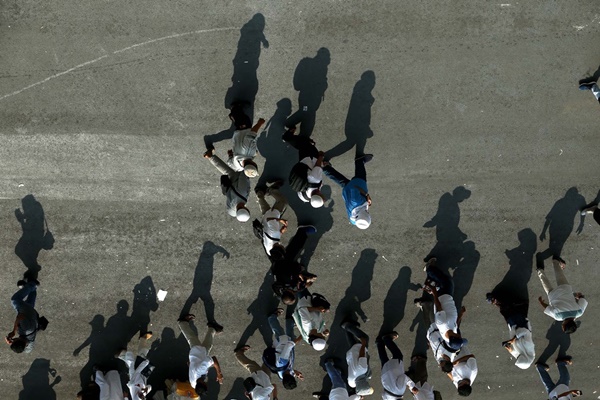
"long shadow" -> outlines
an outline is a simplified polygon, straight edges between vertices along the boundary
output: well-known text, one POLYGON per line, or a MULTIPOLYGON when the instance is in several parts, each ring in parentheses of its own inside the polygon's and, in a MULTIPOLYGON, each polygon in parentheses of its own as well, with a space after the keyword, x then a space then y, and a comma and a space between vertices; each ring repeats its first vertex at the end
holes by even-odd
MULTIPOLYGON (((321 358, 321 364, 329 358, 336 358, 341 360, 345 360, 345 354, 349 348, 346 331, 339 325, 346 320, 355 322, 359 322, 359 318, 365 324, 369 319, 362 307, 362 303, 368 300, 371 296, 371 283, 373 276, 375 263, 378 255, 374 249, 364 249, 361 253, 358 261, 352 272, 351 285, 347 288, 344 296, 337 305, 335 314, 330 326, 330 335, 328 339, 328 346, 326 351, 321 358)), ((347 366, 345 362, 340 362, 339 368, 343 370, 343 376, 347 375, 347 366)))
MULTIPOLYGON (((329 199, 323 207, 316 209, 300 200, 297 194, 287 185, 289 172, 298 159, 297 151, 282 141, 281 137, 285 129, 285 118, 291 111, 291 102, 285 98, 277 102, 277 109, 274 115, 268 122, 265 130, 258 139, 257 146, 260 153, 265 159, 264 169, 258 181, 257 186, 264 186, 267 181, 282 179, 286 184, 279 190, 287 199, 291 210, 295 213, 299 225, 308 224, 314 225, 317 229, 317 234, 310 235, 301 258, 302 264, 307 268, 321 238, 333 227, 333 210, 334 202, 331 198, 331 189, 328 185, 324 185, 321 190, 325 197, 329 199)), ((284 217, 290 219, 290 211, 287 210, 284 217)))
POLYGON ((331 149, 325 152, 325 159, 330 159, 341 155, 350 150, 356 145, 356 154, 363 154, 367 140, 373 136, 373 132, 370 126, 371 120, 371 108, 375 100, 371 93, 376 83, 375 73, 370 70, 366 70, 361 76, 360 80, 355 84, 350 102, 345 124, 345 132, 346 139, 331 149))
POLYGON ((549 342, 538 358, 538 361, 546 363, 549 358, 558 350, 557 358, 566 356, 571 343, 571 340, 570 336, 562 331, 562 321, 554 321, 549 328, 546 335, 546 338, 549 342))
POLYGON ((462 258, 456 266, 452 275, 454 286, 454 294, 453 296, 457 309, 460 310, 464 298, 469 292, 473 282, 476 270, 479 264, 480 258, 480 254, 476 249, 474 242, 470 241, 465 241, 461 249, 462 258))
POLYGON ((42 206, 31 193, 21 199, 22 211, 19 209, 15 209, 15 216, 21 225, 22 231, 22 235, 15 247, 15 253, 21 260, 27 269, 23 277, 37 279, 41 267, 38 262, 37 259, 41 250, 48 247, 45 238, 46 232, 44 211, 42 206))
MULTIPOLYGON (((425 316, 425 312, 429 312, 428 310, 420 309, 413 319, 408 331, 412 332, 416 331, 413 349, 411 356, 419 355, 417 356, 427 357, 427 353, 429 348, 429 344, 426 335, 428 329, 433 321, 431 315, 427 317, 425 316)), ((433 297, 424 291, 420 299, 433 302, 433 297)), ((433 305, 429 305, 429 309, 433 307, 433 305)))
POLYGON ((243 332, 238 342, 238 347, 246 344, 249 338, 258 330, 262 336, 266 346, 272 346, 272 332, 268 323, 268 315, 276 309, 279 303, 279 299, 274 294, 272 288, 273 278, 270 270, 266 275, 259 289, 257 297, 247 308, 248 314, 252 315, 252 319, 250 323, 243 332))
POLYGON ((23 389, 19 394, 18 400, 37 400, 41 399, 46 400, 52 400, 56 399, 56 394, 54 390, 54 386, 61 382, 62 379, 55 369, 50 367, 50 360, 41 358, 37 358, 33 362, 26 374, 22 376, 23 389), (54 380, 50 383, 50 376, 54 380))
POLYGON ((188 363, 189 346, 183 335, 176 336, 174 329, 169 327, 165 327, 162 332, 161 336, 153 341, 151 348, 148 354, 148 358, 155 367, 147 382, 153 387, 152 394, 165 389, 165 379, 170 379, 184 381, 188 380, 188 363))
POLYGON ((201 298, 204 306, 206 317, 208 322, 216 322, 214 312, 215 307, 213 298, 211 294, 211 288, 213 277, 214 258, 218 254, 222 254, 224 258, 229 258, 229 252, 222 247, 215 244, 211 241, 207 241, 203 245, 195 271, 194 275, 192 292, 186 301, 180 315, 189 314, 193 305, 201 298))
POLYGON ((394 330, 404 317, 408 293, 409 290, 416 290, 417 286, 411 283, 412 270, 407 265, 399 269, 398 276, 390 286, 383 304, 383 321, 379 331, 378 336, 388 333, 394 330))
POLYGON ((600 66, 598 66, 597 70, 592 74, 587 77, 580 80, 579 83, 579 84, 592 82, 597 82, 600 77, 600 66))
POLYGON ((148 327, 150 323, 150 311, 155 312, 158 308, 156 289, 150 276, 146 276, 134 287, 133 292, 134 296, 133 301, 132 312, 130 318, 130 325, 129 338, 149 331, 148 327))
MULTIPOLYGON (((264 14, 256 13, 240 30, 240 36, 236 53, 232 62, 233 64, 232 86, 227 91, 224 100, 224 105, 226 109, 230 109, 232 102, 246 102, 247 106, 243 109, 248 116, 253 122, 254 110, 254 103, 258 91, 259 85, 257 73, 261 51, 261 46, 268 48, 269 44, 264 34, 265 22, 264 14)), ((233 123, 229 128, 212 135, 205 135, 204 140, 206 147, 210 148, 216 143, 231 138, 235 129, 233 123)))
MULTIPOLYGON (((543 263, 543 261, 553 256, 560 256, 563 248, 574 227, 574 220, 576 216, 580 214, 580 211, 586 204, 585 198, 579 193, 577 187, 572 187, 567 190, 564 196, 555 203, 546 217, 544 225, 539 237, 542 242, 546 239, 546 233, 549 232, 549 237, 548 248, 542 252, 538 253, 537 258, 537 263, 543 263)), ((583 229, 585 217, 580 215, 580 222, 576 232, 579 234, 583 229)))
POLYGON ((298 97, 298 111, 291 115, 286 122, 287 127, 295 126, 300 123, 300 135, 311 137, 315 125, 316 117, 316 113, 320 105, 323 100, 328 86, 327 79, 328 66, 330 62, 330 53, 328 49, 323 47, 318 50, 316 56, 312 58, 306 57, 301 60, 296 68, 293 79, 294 89, 299 92, 298 97))
POLYGON ((236 378, 229 392, 224 396, 223 400, 245 399, 245 389, 243 385, 244 378, 237 377, 239 378, 236 378))

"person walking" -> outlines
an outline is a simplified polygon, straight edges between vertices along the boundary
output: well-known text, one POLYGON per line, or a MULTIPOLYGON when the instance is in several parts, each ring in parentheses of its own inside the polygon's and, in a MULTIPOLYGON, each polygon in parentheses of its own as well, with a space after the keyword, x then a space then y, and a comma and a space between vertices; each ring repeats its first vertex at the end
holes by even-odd
POLYGON ((244 103, 233 103, 229 117, 233 121, 235 128, 232 139, 232 147, 228 152, 228 156, 227 165, 237 172, 243 171, 246 176, 250 178, 258 176, 258 169, 257 164, 253 161, 257 153, 257 139, 259 130, 265 122, 261 117, 254 126, 250 128, 251 122, 250 118, 243 110, 244 103))
POLYGON ((287 231, 288 221, 282 218, 287 206, 287 200, 279 190, 283 181, 277 181, 272 183, 267 183, 267 188, 258 187, 255 189, 262 215, 261 225, 262 231, 262 242, 264 249, 268 256, 271 256, 271 251, 275 245, 283 248, 281 241, 281 236, 287 231), (272 207, 266 200, 265 195, 272 197, 275 201, 272 207))
POLYGON ((591 91, 594 96, 599 103, 600 101, 600 89, 597 84, 597 81, 591 81, 587 82, 581 83, 579 85, 579 89, 583 91, 591 91))
POLYGON ((392 400, 403 399, 407 385, 410 391, 415 395, 419 393, 419 390, 414 382, 406 375, 403 360, 403 355, 401 351, 394 342, 398 337, 397 332, 393 332, 385 334, 378 338, 377 345, 379 356, 382 366, 381 375, 381 379, 384 392, 382 396, 384 400, 392 400), (392 353, 392 359, 388 358, 387 349, 392 353))
POLYGON ((306 288, 298 294, 299 298, 296 308, 293 314, 294 321, 306 343, 310 344, 313 349, 319 351, 325 349, 327 339, 329 335, 329 329, 325 328, 324 314, 330 311, 330 303, 321 295, 317 293, 311 294, 306 288))
POLYGON ((152 337, 152 332, 140 333, 139 337, 134 336, 131 340, 126 349, 122 350, 118 358, 125 362, 127 366, 129 380, 127 384, 131 395, 131 400, 144 400, 152 390, 152 386, 147 384, 147 380, 154 367, 150 365, 150 361, 146 358, 150 348, 150 340, 152 337), (136 362, 139 357, 140 361, 136 362), (135 348, 135 352, 131 349, 135 348))
POLYGON ((40 283, 36 280, 31 278, 24 281, 18 281, 19 289, 12 297, 11 302, 13 307, 17 313, 13 329, 5 338, 6 342, 15 353, 30 353, 33 349, 38 330, 42 330, 46 328, 39 325, 40 319, 38 312, 34 309, 37 295, 37 288, 40 283))
POLYGON ((574 319, 581 317, 587 308, 588 303, 581 292, 574 293, 572 287, 567 280, 563 270, 566 266, 566 262, 559 257, 554 256, 552 260, 556 281, 557 287, 553 288, 545 273, 545 269, 543 264, 538 265, 537 272, 540 280, 548 298, 548 303, 545 302, 541 296, 538 298, 539 302, 544 309, 544 313, 558 321, 562 321, 562 329, 565 333, 570 334, 574 333, 577 329, 577 324, 574 319))
POLYGON ((214 149, 209 149, 204 154, 204 158, 208 159, 211 163, 221 174, 221 188, 222 192, 226 197, 226 206, 228 214, 241 222, 247 222, 250 218, 250 213, 246 205, 250 191, 250 182, 248 177, 241 171, 235 171, 218 157, 214 153, 214 149))
POLYGON ((199 396, 202 396, 208 389, 206 378, 209 368, 214 367, 216 371, 216 379, 219 384, 223 384, 223 375, 217 358, 209 355, 213 345, 213 339, 216 333, 220 333, 223 329, 213 323, 207 323, 208 329, 203 341, 200 341, 192 326, 192 322, 196 317, 192 314, 188 314, 181 317, 178 321, 179 328, 186 339, 190 347, 189 358, 189 382, 199 396))
POLYGON ((355 388, 357 394, 361 396, 365 396, 373 394, 374 390, 370 385, 368 381, 371 377, 371 371, 369 364, 368 344, 369 338, 367 334, 361 330, 358 323, 350 321, 346 321, 341 324, 342 329, 345 331, 350 348, 346 353, 346 359, 348 367, 348 384, 351 388, 355 388))
POLYGON ((344 200, 348 217, 351 223, 361 229, 367 229, 371 223, 371 216, 369 212, 369 208, 372 204, 371 196, 368 192, 366 171, 365 164, 373 159, 373 154, 367 154, 359 155, 357 154, 355 158, 355 173, 353 178, 349 179, 333 168, 329 162, 323 169, 324 174, 342 188, 342 196, 344 200))
POLYGON ((452 360, 453 367, 451 372, 447 374, 457 389, 458 394, 461 396, 469 396, 472 391, 472 387, 478 372, 478 368, 475 356, 473 354, 465 343, 461 348, 459 352, 453 355, 452 360))
POLYGON ((290 172, 289 181, 291 188, 297 192, 299 198, 306 203, 310 203, 313 208, 318 208, 323 206, 325 200, 323 194, 321 193, 323 170, 322 166, 324 157, 324 153, 317 150, 314 142, 307 136, 303 136, 295 135, 295 127, 291 127, 283 134, 282 139, 293 147, 298 150, 299 158, 299 162, 293 166, 290 172))
POLYGON ((570 375, 567 368, 568 365, 572 365, 572 357, 568 356, 564 356, 556 359, 556 363, 559 373, 559 377, 558 381, 554 382, 549 374, 549 367, 546 363, 538 362, 536 364, 536 368, 547 392, 550 400, 568 400, 583 395, 582 390, 574 390, 569 388, 570 382, 570 375))
POLYGON ((272 395, 273 400, 277 400, 277 387, 271 381, 269 369, 263 364, 261 367, 257 362, 250 359, 245 355, 246 351, 250 349, 250 346, 244 346, 234 351, 237 361, 250 373, 250 377, 246 378, 243 383, 246 397, 251 400, 270 400, 272 395))
POLYGON ((332 388, 327 399, 332 400, 359 400, 363 397, 357 394, 349 395, 346 385, 346 383, 341 374, 341 372, 335 365, 333 359, 328 359, 325 363, 325 368, 330 379, 332 384, 332 388))

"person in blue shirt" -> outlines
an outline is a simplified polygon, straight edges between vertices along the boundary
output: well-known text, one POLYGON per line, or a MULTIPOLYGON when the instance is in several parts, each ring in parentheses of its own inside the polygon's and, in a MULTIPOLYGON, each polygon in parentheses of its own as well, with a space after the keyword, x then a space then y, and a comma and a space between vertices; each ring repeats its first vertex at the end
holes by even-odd
POLYGON ((366 178, 366 171, 365 164, 373 159, 373 154, 366 154, 362 155, 357 155, 355 159, 355 176, 350 180, 333 168, 329 162, 322 170, 326 176, 342 187, 342 196, 344 200, 348 216, 351 223, 361 229, 367 229, 371 223, 371 217, 369 213, 369 208, 372 203, 368 190, 366 178))

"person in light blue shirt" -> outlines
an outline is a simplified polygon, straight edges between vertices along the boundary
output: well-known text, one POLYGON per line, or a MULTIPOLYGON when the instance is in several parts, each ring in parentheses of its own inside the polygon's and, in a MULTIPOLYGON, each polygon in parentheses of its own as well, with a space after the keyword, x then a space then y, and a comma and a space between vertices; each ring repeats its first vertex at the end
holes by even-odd
POLYGON ((369 208, 372 203, 371 198, 368 192, 365 164, 373 159, 373 154, 358 155, 355 159, 355 176, 350 180, 333 168, 329 162, 323 169, 324 174, 329 178, 342 187, 342 196, 344 200, 348 216, 351 223, 361 229, 367 229, 371 223, 371 217, 369 213, 369 208))

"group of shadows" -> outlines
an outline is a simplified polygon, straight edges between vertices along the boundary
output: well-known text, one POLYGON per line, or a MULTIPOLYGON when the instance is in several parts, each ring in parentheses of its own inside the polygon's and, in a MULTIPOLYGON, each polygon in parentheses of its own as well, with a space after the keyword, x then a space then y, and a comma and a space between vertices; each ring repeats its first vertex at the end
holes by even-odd
MULTIPOLYGON (((150 314, 158 309, 156 290, 151 277, 147 276, 133 287, 132 305, 125 299, 118 301, 115 314, 107 318, 99 313, 90 319, 90 336, 73 351, 73 357, 79 357, 86 348, 89 356, 80 373, 82 388, 90 382, 94 365, 120 370, 125 381, 126 373, 125 364, 113 356, 135 335, 148 330, 150 314)), ((493 297, 499 300, 520 301, 527 309, 529 300, 528 283, 537 262, 542 262, 546 254, 559 254, 574 227, 574 221, 586 202, 575 188, 570 188, 563 197, 556 202, 547 216, 540 238, 549 235, 549 248, 538 253, 536 235, 530 228, 517 232, 518 246, 505 252, 510 266, 504 277, 492 290, 493 297)), ((439 267, 452 276, 455 283, 455 301, 459 309, 471 287, 480 257, 475 245, 460 228, 460 203, 468 199, 472 193, 460 185, 451 192, 441 195, 436 215, 423 226, 436 229, 436 243, 429 254, 437 257, 439 267)), ((370 318, 362 307, 362 303, 370 299, 373 274, 378 255, 374 249, 363 249, 352 272, 351 282, 335 309, 333 320, 328 321, 331 331, 326 352, 321 356, 321 362, 330 357, 343 358, 348 346, 340 324, 343 320, 366 321, 370 318)), ((155 367, 149 379, 154 391, 165 389, 165 378, 187 380, 187 361, 189 346, 179 331, 166 326, 160 333, 156 332, 148 358, 155 367)), ((46 234, 44 212, 41 205, 31 194, 22 199, 24 220, 23 233, 14 250, 27 268, 25 275, 36 277, 41 268, 36 259, 43 246, 43 238, 46 234)), ((195 303, 202 301, 207 320, 215 320, 215 303, 211 294, 214 261, 216 256, 229 258, 229 251, 207 240, 203 245, 195 271, 192 290, 180 313, 187 314, 195 303)), ((388 291, 383 304, 383 322, 378 334, 392 331, 404 318, 409 292, 419 290, 420 284, 414 282, 410 266, 402 266, 388 291)), ((272 335, 266 318, 280 303, 271 291, 272 275, 267 271, 256 298, 247 308, 247 313, 252 316, 251 322, 241 334, 238 344, 244 344, 258 331, 267 347, 272 344, 272 335)), ((53 387, 62 381, 48 359, 37 357, 22 378, 23 387, 18 400, 57 399, 53 387)), ((562 332, 560 322, 553 322, 547 332, 548 344, 537 359, 545 363, 558 349, 558 356, 565 356, 570 344, 570 337, 562 332)), ((220 393, 221 387, 215 381, 215 372, 211 369, 207 399, 229 398, 244 398, 243 377, 236 378, 229 392, 224 397, 220 393)), ((409 329, 416 332, 412 355, 427 354, 426 327, 423 323, 422 312, 417 311, 409 329)), ((329 391, 331 383, 325 374, 320 391, 329 391)), ((581 233, 581 222, 576 231, 581 233)))
MULTIPOLYGON (((276 110, 258 139, 258 149, 266 161, 257 185, 282 177, 280 173, 291 169, 298 155, 280 139, 286 126, 299 125, 300 135, 311 136, 315 126, 317 112, 327 89, 327 71, 330 60, 329 49, 320 48, 314 57, 302 58, 294 72, 293 87, 298 93, 298 111, 293 111, 291 99, 284 98, 277 102, 276 110)), ((151 277, 147 276, 134 286, 132 307, 124 298, 117 303, 115 314, 107 318, 99 314, 91 317, 89 337, 72 352, 77 358, 84 349, 88 349, 88 359, 80 373, 81 387, 88 386, 95 365, 118 369, 125 375, 125 365, 113 356, 136 334, 146 331, 150 321, 150 313, 157 310, 156 291, 151 277)), ((440 197, 437 214, 423 226, 436 229, 437 242, 429 254, 437 257, 439 267, 452 275, 455 283, 455 302, 459 309, 472 284, 480 257, 475 245, 459 227, 460 215, 459 203, 470 197, 471 192, 462 186, 440 197)), ((245 101, 248 105, 245 111, 253 121, 254 105, 259 86, 257 75, 261 48, 270 46, 264 34, 265 20, 261 13, 255 15, 241 28, 237 51, 233 60, 232 84, 225 96, 225 109, 235 101, 245 101)), ((350 285, 335 309, 328 347, 321 360, 332 357, 343 358, 348 346, 340 324, 344 319, 367 321, 369 317, 360 305, 371 297, 370 285, 378 255, 374 249, 363 249, 353 271, 350 285)), ((374 135, 370 127, 376 73, 367 69, 355 84, 350 100, 344 131, 345 138, 337 145, 326 151, 326 159, 333 159, 355 148, 357 154, 363 154, 367 140, 374 135)), ((187 380, 187 360, 189 348, 185 338, 171 327, 165 327, 160 333, 156 332, 148 358, 155 367, 148 381, 154 392, 164 389, 165 378, 187 380)), ((510 267, 504 278, 492 291, 497 300, 516 297, 528 303, 527 285, 531 277, 536 246, 536 235, 530 228, 518 232, 519 247, 506 251, 510 267)), ((37 261, 40 250, 48 247, 48 231, 42 206, 31 194, 21 200, 26 223, 22 222, 23 234, 14 251, 27 268, 26 277, 37 278, 41 268, 37 261)), ((586 201, 575 188, 570 188, 562 199, 558 200, 548 215, 540 239, 549 233, 549 248, 539 253, 538 262, 560 253, 573 228, 573 220, 586 201)), ((319 233, 310 236, 301 256, 301 261, 307 268, 322 236, 333 227, 333 203, 330 186, 323 186, 322 193, 329 199, 322 208, 307 207, 285 184, 281 189, 300 224, 313 224, 319 233)), ((195 302, 202 300, 208 321, 214 321, 214 301, 211 295, 214 256, 218 254, 230 255, 225 249, 207 240, 203 246, 195 272, 192 291, 182 310, 182 314, 188 313, 195 302)), ((383 306, 383 323, 378 333, 390 333, 403 319, 409 291, 417 291, 421 286, 412 282, 412 269, 403 265, 388 291, 383 306)), ((272 344, 272 335, 266 316, 278 306, 278 300, 271 292, 272 275, 267 272, 256 298, 246 310, 253 319, 242 333, 238 344, 245 344, 257 330, 268 347, 272 344)), ((53 387, 62 381, 48 359, 36 358, 23 378, 23 388, 18 400, 57 399, 53 387)), ((548 345, 538 359, 544 362, 559 348, 559 356, 565 355, 570 343, 570 338, 561 331, 560 323, 554 322, 547 333, 548 345)), ((206 399, 244 398, 243 376, 236 378, 228 395, 220 395, 221 387, 215 381, 215 373, 211 368, 208 381, 210 386, 206 399)), ((417 331, 412 355, 427 353, 426 328, 420 310, 414 317, 410 331, 417 331)), ((207 148, 218 142, 230 139, 235 129, 233 125, 227 129, 204 138, 207 148)), ((324 377, 321 391, 329 391, 329 379, 324 377)))

